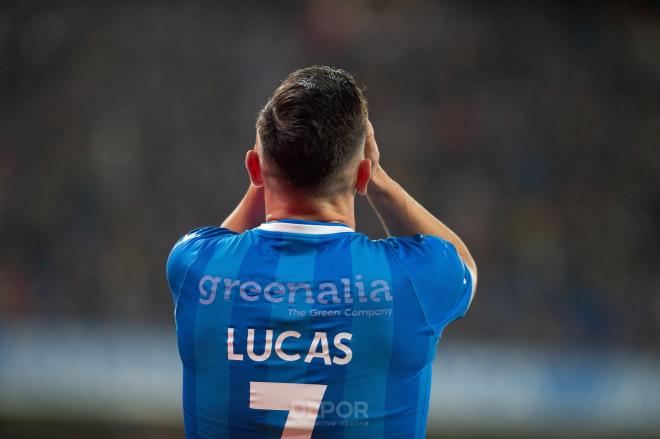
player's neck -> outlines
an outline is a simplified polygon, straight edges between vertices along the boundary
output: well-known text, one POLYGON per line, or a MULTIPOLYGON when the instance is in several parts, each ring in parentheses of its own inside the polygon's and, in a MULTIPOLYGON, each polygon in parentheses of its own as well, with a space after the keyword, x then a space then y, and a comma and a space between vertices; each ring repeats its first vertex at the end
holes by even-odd
POLYGON ((311 197, 302 195, 298 193, 272 191, 267 188, 264 193, 266 213, 266 220, 270 221, 284 219, 299 219, 312 221, 331 222, 339 222, 345 224, 354 229, 355 229, 354 198, 353 194, 340 194, 330 197, 311 197))

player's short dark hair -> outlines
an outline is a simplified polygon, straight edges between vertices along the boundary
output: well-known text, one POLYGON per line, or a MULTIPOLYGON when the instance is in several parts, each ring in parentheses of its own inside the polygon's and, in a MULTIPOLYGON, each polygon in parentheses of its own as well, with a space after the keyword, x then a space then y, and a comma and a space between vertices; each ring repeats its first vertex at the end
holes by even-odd
POLYGON ((362 91, 357 85, 352 75, 344 70, 323 66, 312 66, 294 71, 280 84, 259 114, 256 123, 264 158, 274 165, 277 177, 295 189, 318 191, 329 187, 338 173, 357 153, 363 145, 366 129, 367 103, 362 91))

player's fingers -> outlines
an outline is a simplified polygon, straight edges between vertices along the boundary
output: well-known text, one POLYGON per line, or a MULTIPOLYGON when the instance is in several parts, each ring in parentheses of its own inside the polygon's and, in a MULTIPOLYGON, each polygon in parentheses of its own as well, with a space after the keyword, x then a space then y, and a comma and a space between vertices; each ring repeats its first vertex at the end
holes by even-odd
POLYGON ((367 138, 373 138, 374 136, 374 129, 372 124, 368 118, 367 121, 367 138))

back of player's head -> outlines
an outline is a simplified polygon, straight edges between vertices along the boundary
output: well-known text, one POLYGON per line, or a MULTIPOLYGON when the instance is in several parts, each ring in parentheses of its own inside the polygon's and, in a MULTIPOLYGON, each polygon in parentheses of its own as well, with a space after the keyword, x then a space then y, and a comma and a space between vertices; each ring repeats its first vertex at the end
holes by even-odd
POLYGON ((322 191, 333 186, 342 170, 363 148, 367 115, 367 101, 351 74, 343 70, 324 66, 313 66, 297 70, 289 75, 279 86, 259 114, 256 125, 262 148, 262 153, 277 178, 296 189, 315 191, 322 191))

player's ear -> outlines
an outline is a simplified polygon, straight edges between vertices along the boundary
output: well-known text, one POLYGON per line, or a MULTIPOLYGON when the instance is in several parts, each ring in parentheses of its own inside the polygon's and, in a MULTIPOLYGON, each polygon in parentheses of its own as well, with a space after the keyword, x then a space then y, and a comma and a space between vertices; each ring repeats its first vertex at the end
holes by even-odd
POLYGON ((253 149, 246 152, 245 165, 250 178, 251 182, 254 186, 259 187, 263 186, 263 180, 259 158, 259 153, 253 149))
POLYGON ((355 186, 355 188, 360 195, 366 195, 367 191, 367 187, 371 177, 371 160, 366 158, 360 160, 357 171, 357 176, 355 186))

